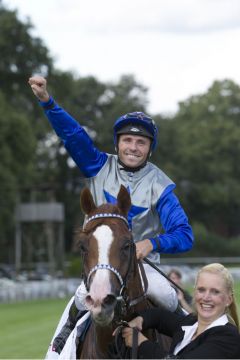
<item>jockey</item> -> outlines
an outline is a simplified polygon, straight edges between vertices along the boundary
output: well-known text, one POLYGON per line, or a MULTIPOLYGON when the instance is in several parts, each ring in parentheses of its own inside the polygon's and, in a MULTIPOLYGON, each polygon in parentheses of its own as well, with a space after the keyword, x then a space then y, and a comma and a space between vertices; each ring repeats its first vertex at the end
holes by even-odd
MULTIPOLYGON (((121 183, 127 188, 131 196, 132 206, 128 215, 128 219, 136 246, 137 259, 142 259, 146 257, 156 265, 160 266, 160 253, 168 253, 173 254, 187 251, 191 249, 193 244, 193 234, 186 215, 178 199, 174 193, 175 184, 165 173, 148 160, 156 147, 158 130, 154 122, 149 116, 141 112, 134 112, 121 116, 115 123, 113 131, 116 154, 108 154, 97 149, 83 127, 63 109, 48 95, 46 79, 39 76, 34 76, 28 80, 32 90, 40 102, 50 123, 57 134, 62 140, 67 150, 83 174, 97 206, 107 202, 115 202, 121 183)), ((178 300, 175 290, 164 277, 146 264, 144 265, 148 281, 148 296, 158 305, 162 305, 170 311, 175 311, 178 305, 178 300)), ((70 318, 80 317, 79 312, 85 310, 84 299, 86 292, 83 282, 75 293, 75 309, 71 309, 70 318)), ((65 326, 65 337, 68 332, 65 326)))

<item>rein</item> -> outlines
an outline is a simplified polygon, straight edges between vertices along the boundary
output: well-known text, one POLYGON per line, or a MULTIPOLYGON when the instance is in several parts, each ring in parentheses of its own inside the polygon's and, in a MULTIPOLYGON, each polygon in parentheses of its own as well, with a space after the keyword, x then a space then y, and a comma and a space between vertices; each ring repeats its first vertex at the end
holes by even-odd
POLYGON ((129 359, 129 358, 133 359, 137 359, 138 343, 138 337, 139 329, 135 327, 132 328, 133 334, 131 351, 129 347, 126 350, 122 336, 122 331, 124 327, 129 327, 128 323, 125 321, 121 321, 115 331, 115 349, 117 356, 117 358, 122 359, 129 359), (123 358, 123 353, 125 353, 125 355, 123 358), (124 349, 125 351, 122 350, 124 349))
POLYGON ((138 261, 139 268, 141 277, 143 282, 144 288, 144 293, 138 297, 134 299, 129 302, 129 307, 135 306, 136 305, 140 302, 146 299, 148 287, 148 283, 147 279, 143 266, 142 261, 138 261))
MULTIPOLYGON (((90 282, 92 274, 98 270, 108 270, 115 274, 121 286, 119 294, 116 299, 118 304, 116 307, 115 312, 116 317, 121 319, 122 316, 126 315, 127 309, 136 305, 146 299, 146 295, 148 286, 146 275, 141 261, 138 261, 138 264, 141 278, 144 286, 144 290, 143 294, 133 299, 129 299, 129 298, 125 292, 126 288, 126 284, 128 279, 131 272, 131 268, 133 265, 132 261, 134 253, 134 242, 132 241, 130 249, 130 260, 128 266, 127 272, 124 280, 119 272, 119 271, 110 264, 97 264, 91 269, 86 277, 85 285, 88 292, 90 287, 90 282)), ((119 214, 111 213, 99 213, 87 218, 84 224, 84 228, 88 223, 98 219, 107 218, 114 218, 122 220, 131 232, 127 218, 119 214)), ((115 349, 117 353, 119 359, 123 358, 122 355, 122 349, 120 349, 121 345, 123 346, 123 341, 121 336, 121 332, 124 326, 127 326, 127 322, 122 320, 118 321, 118 325, 117 331, 115 337, 115 349), (119 341, 122 343, 119 346, 119 341)), ((133 341, 131 353, 131 357, 130 358, 135 359, 137 358, 138 339, 138 334, 139 330, 135 327, 133 330, 133 341)), ((129 358, 126 352, 126 357, 124 358, 129 358)), ((129 349, 126 350, 129 352, 129 349)), ((124 347, 126 349, 125 344, 124 347)))

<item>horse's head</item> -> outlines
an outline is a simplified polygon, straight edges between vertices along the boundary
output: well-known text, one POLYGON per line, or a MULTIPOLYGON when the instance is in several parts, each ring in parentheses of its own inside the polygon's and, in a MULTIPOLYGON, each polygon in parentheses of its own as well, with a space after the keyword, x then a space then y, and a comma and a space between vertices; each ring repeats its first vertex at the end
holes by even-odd
POLYGON ((84 255, 84 269, 85 283, 88 293, 86 297, 86 306, 91 312, 93 320, 101 326, 109 324, 113 319, 115 307, 123 291, 130 271, 130 267, 135 253, 135 247, 129 227, 128 229, 127 215, 131 205, 130 195, 124 186, 122 185, 118 194, 116 204, 106 204, 96 207, 89 189, 85 188, 81 194, 81 205, 82 209, 87 216, 87 219, 83 230, 80 235, 79 242, 84 255))

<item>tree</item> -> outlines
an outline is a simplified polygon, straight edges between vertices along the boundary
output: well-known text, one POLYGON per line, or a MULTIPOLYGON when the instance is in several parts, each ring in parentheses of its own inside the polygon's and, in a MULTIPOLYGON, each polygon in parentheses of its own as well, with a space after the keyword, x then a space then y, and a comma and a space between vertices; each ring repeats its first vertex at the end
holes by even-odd
POLYGON ((45 130, 36 123, 36 119, 41 112, 34 98, 30 96, 31 92, 27 84, 27 80, 33 73, 43 71, 51 73, 52 62, 47 49, 40 39, 31 35, 32 26, 29 21, 23 22, 18 19, 17 12, 8 10, 0 0, 0 110, 0 135, 1 139, 0 150, 1 161, 0 166, 0 180, 1 204, 0 221, 1 231, 0 236, 1 256, 8 255, 13 257, 12 243, 14 231, 14 208, 19 195, 23 196, 24 189, 28 189, 28 194, 33 181, 36 176, 35 165, 35 154, 37 139, 45 130))
POLYGON ((1 160, 0 165, 0 228, 1 230, 0 235, 1 255, 2 262, 5 256, 6 257, 13 259, 11 244, 9 240, 13 238, 14 230, 14 208, 19 195, 19 192, 30 185, 32 181, 32 169, 34 156, 35 142, 31 126, 29 124, 24 113, 20 113, 9 105, 6 101, 2 93, 0 91, 0 156, 1 160))
POLYGON ((240 228, 238 219, 240 215, 240 186, 239 182, 240 170, 239 166, 240 158, 240 87, 229 80, 215 81, 206 94, 192 97, 180 104, 180 108, 175 120, 178 142, 178 166, 179 170, 178 175, 178 181, 182 184, 181 191, 186 198, 193 219, 204 223, 209 230, 226 237, 237 236, 240 232, 240 228))
POLYGON ((31 31, 33 27, 29 20, 25 22, 20 21, 17 16, 17 11, 11 11, 5 8, 0 1, 0 50, 1 54, 0 61, 0 70, 1 88, 12 103, 18 106, 21 104, 24 109, 26 104, 23 98, 23 94, 28 97, 28 92, 25 84, 29 76, 34 73, 46 73, 50 72, 52 65, 52 61, 49 55, 49 51, 43 44, 42 40, 40 38, 31 36, 31 31))

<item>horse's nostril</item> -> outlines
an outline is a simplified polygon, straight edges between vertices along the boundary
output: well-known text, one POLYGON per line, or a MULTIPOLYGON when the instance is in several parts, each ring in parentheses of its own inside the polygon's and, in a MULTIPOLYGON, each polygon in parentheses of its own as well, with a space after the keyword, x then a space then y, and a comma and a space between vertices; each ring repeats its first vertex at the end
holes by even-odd
POLYGON ((90 295, 87 295, 85 299, 85 301, 88 306, 93 306, 94 302, 94 301, 90 295))
POLYGON ((112 294, 110 294, 106 296, 103 301, 103 306, 115 305, 113 304, 115 304, 117 300, 116 301, 116 296, 112 294))

